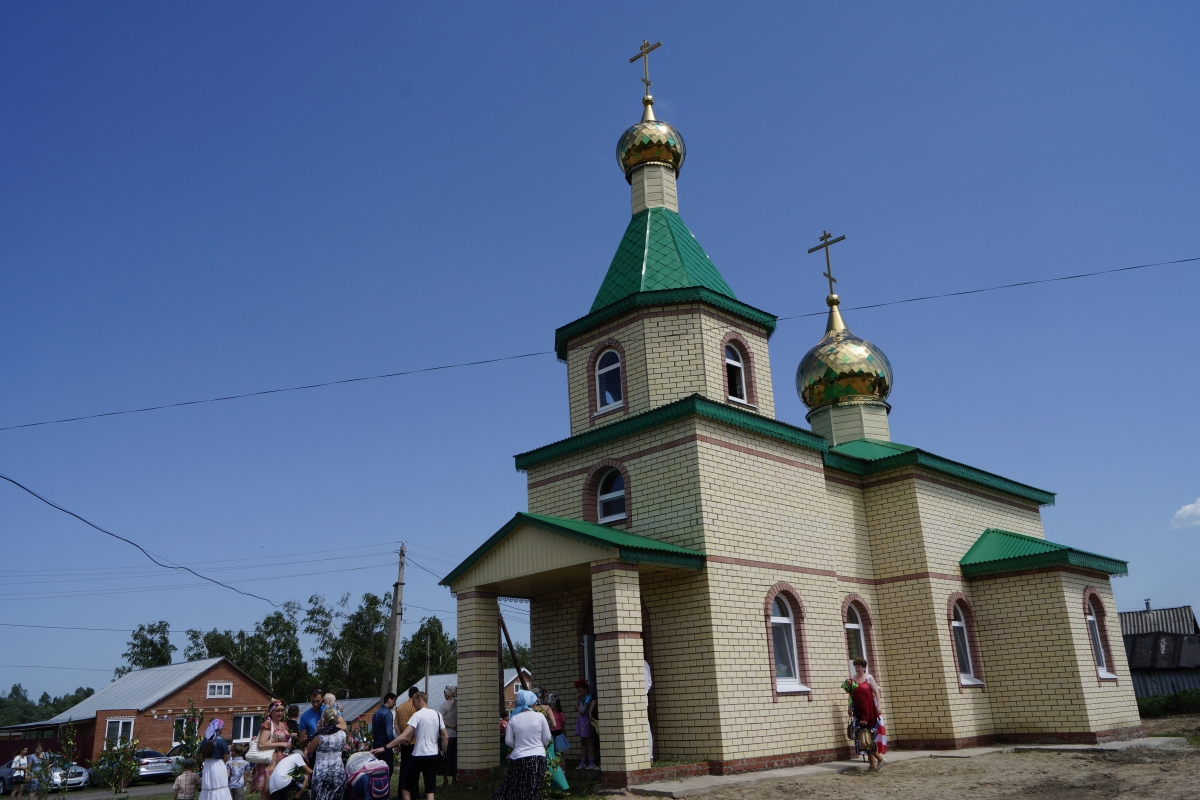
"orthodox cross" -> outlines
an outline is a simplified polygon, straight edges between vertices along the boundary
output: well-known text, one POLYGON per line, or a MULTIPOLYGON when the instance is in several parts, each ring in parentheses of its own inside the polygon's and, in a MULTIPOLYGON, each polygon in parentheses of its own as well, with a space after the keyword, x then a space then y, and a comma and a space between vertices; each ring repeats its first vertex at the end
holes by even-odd
POLYGON ((834 238, 828 231, 824 231, 820 238, 822 243, 808 250, 808 253, 811 254, 824 248, 827 266, 827 271, 822 275, 828 279, 830 295, 835 294, 834 285, 837 281, 832 275, 832 271, 829 250, 830 246, 846 239, 845 235, 834 238))
POLYGON ((643 59, 644 75, 642 81, 645 85, 645 95, 649 97, 652 83, 649 79, 648 64, 648 54, 662 45, 662 41, 652 44, 647 40, 644 39, 638 54, 628 60, 632 64, 639 59, 643 59))

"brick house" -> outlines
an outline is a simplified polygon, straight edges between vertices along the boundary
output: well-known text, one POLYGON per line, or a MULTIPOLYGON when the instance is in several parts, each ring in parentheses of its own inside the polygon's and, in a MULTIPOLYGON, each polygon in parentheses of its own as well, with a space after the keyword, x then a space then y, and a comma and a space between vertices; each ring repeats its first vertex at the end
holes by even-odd
MULTIPOLYGON (((649 96, 642 122, 628 129, 618 144, 618 159, 632 190, 633 214, 588 314, 556 330, 555 351, 566 365, 570 436, 516 457, 516 468, 527 474, 528 513, 518 513, 443 580, 458 600, 459 766, 462 779, 483 778, 496 763, 496 691, 499 663, 498 597, 530 601, 531 665, 546 690, 574 699, 573 681, 586 676, 598 695, 602 783, 613 788, 663 777, 651 759, 678 761, 702 772, 727 773, 847 757, 845 680, 853 657, 864 656, 883 688, 882 711, 893 747, 956 748, 1001 741, 1095 742, 1143 735, 1121 640, 1109 576, 1127 574, 1126 562, 1045 541, 1039 509, 1056 501, 1053 493, 890 440, 892 366, 881 349, 849 332, 830 284, 826 333, 801 362, 795 380, 812 430, 776 420, 768 343, 777 317, 739 301, 678 214, 677 176, 686 152, 679 131, 655 119, 649 96)), ((574 703, 563 704, 573 736, 574 703)), ((954 385, 947 392, 981 391, 984 387, 954 385)))
POLYGON ((121 677, 72 708, 41 724, 59 731, 68 721, 75 725, 81 760, 94 761, 103 749, 107 738, 136 739, 141 747, 165 753, 181 740, 182 716, 187 710, 189 699, 204 713, 205 724, 217 717, 226 723, 222 734, 232 743, 249 741, 257 732, 270 698, 269 691, 226 658, 212 658, 135 671, 121 677))

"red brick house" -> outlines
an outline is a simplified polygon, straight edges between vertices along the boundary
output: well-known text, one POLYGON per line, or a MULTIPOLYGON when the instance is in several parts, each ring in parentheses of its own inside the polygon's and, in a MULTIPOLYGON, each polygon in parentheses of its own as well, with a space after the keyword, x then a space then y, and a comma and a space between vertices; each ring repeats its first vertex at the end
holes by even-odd
POLYGON ((204 714, 205 725, 215 717, 224 720, 223 736, 232 743, 249 741, 257 733, 270 698, 268 690, 225 658, 214 658, 134 671, 118 679, 70 709, 39 725, 57 732, 70 720, 77 731, 78 753, 80 761, 94 761, 104 747, 107 738, 136 739, 141 747, 165 753, 181 740, 182 720, 190 699, 204 714))

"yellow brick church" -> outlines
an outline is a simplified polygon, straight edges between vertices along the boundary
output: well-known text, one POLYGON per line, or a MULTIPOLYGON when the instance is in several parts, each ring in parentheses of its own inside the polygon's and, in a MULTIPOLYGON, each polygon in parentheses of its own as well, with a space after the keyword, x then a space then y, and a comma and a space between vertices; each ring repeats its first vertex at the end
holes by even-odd
POLYGON ((568 366, 570 437, 516 456, 516 466, 528 476, 528 513, 518 513, 445 578, 458 603, 459 768, 467 781, 500 764, 497 689, 501 660, 497 598, 521 598, 530 602, 532 670, 541 686, 563 697, 567 732, 574 731, 573 682, 582 675, 597 688, 602 782, 612 787, 648 782, 664 774, 652 762, 668 761, 719 774, 847 757, 845 680, 853 657, 864 655, 883 690, 882 709, 892 747, 955 748, 993 742, 1093 742, 1143 735, 1109 580, 1126 572, 1127 563, 1045 541, 1039 507, 1055 502, 1050 492, 890 441, 888 421, 892 368, 881 349, 851 334, 840 313, 831 274, 827 333, 802 360, 795 379, 812 430, 775 419, 768 344, 777 318, 738 299, 678 214, 677 180, 687 152, 679 131, 656 119, 647 93, 642 120, 621 136, 616 156, 632 189, 632 217, 589 313, 555 331, 556 353, 568 366))

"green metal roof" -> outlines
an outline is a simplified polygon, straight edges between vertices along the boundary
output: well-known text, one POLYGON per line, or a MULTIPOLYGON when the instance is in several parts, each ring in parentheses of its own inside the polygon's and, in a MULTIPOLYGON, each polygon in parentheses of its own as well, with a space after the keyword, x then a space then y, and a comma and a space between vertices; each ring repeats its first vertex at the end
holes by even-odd
POLYGON ((902 444, 878 440, 860 439, 838 445, 828 450, 824 457, 825 467, 864 477, 907 466, 915 466, 970 482, 983 487, 999 491, 1044 505, 1054 505, 1055 493, 1024 484, 902 444))
POLYGON ((693 394, 681 400, 659 407, 516 456, 516 470, 522 471, 585 449, 608 443, 633 434, 694 415, 713 420, 823 453, 828 446, 825 439, 810 432, 764 416, 710 400, 698 394, 693 394))
POLYGON ((524 524, 601 547, 618 549, 621 560, 635 563, 658 563, 700 570, 703 566, 705 557, 703 553, 595 523, 544 515, 518 512, 514 517, 444 578, 440 581, 440 585, 448 586, 517 527, 524 524))
POLYGON ((557 329, 555 335, 555 353, 560 360, 567 360, 567 341, 637 308, 702 302, 740 317, 765 328, 768 339, 774 333, 777 320, 775 316, 741 302, 732 297, 703 286, 695 286, 686 288, 643 291, 632 294, 557 329))
POLYGON ((635 214, 627 227, 591 309, 591 313, 638 292, 693 287, 704 287, 735 300, 735 295, 677 213, 665 208, 650 208, 635 214))
POLYGON ((968 578, 1031 569, 1060 566, 1073 566, 1113 575, 1128 575, 1128 562, 1091 553, 1030 536, 997 529, 987 529, 959 562, 963 575, 968 578))

